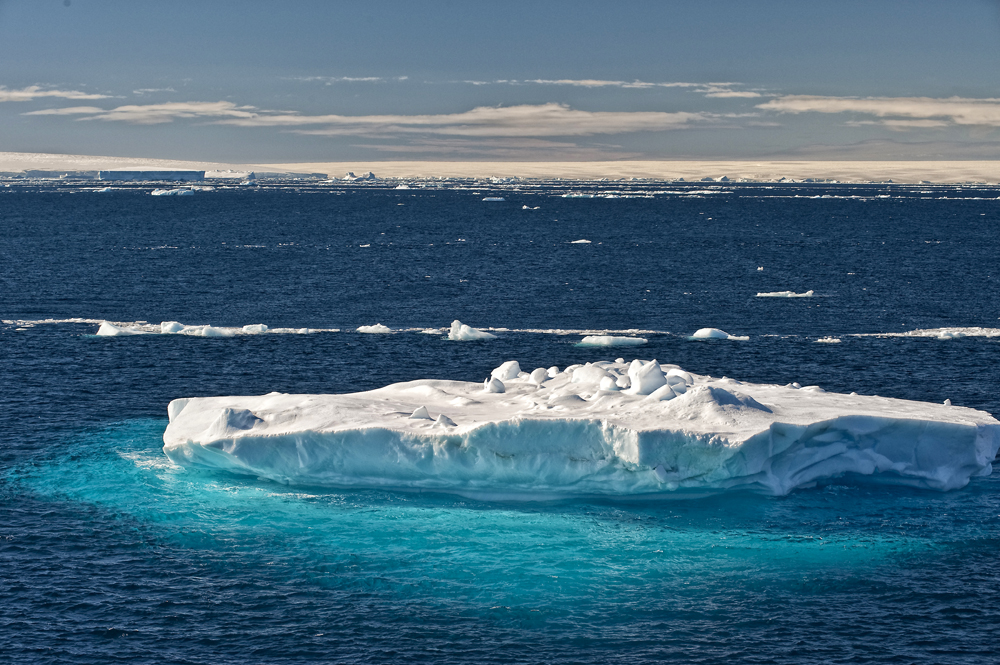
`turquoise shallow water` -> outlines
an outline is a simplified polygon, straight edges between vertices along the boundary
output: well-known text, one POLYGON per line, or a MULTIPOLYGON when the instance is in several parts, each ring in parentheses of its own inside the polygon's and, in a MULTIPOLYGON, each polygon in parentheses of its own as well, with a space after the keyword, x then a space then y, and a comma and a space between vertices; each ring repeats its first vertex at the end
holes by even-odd
MULTIPOLYGON (((976 601, 997 579, 992 563, 1000 536, 1000 475, 975 481, 963 492, 940 494, 836 483, 778 499, 737 493, 687 501, 627 502, 488 503, 447 496, 293 488, 247 478, 186 472, 170 464, 160 450, 164 420, 142 418, 72 435, 72 443, 8 470, 4 483, 7 492, 32 494, 42 517, 77 511, 95 516, 94 538, 106 552, 95 558, 70 547, 59 567, 96 567, 102 581, 48 600, 68 616, 94 613, 94 635, 120 636, 99 653, 140 656, 158 648, 184 652, 192 640, 239 661, 235 639, 260 663, 328 654, 332 659, 561 660, 608 662, 674 657, 712 662, 730 657, 767 663, 777 650, 791 660, 840 659, 845 652, 870 658, 885 650, 912 655, 924 644, 974 658, 989 640, 971 629, 961 642, 940 636, 941 628, 962 632, 966 620, 994 622, 994 610, 976 601)), ((25 583, 12 594, 16 602, 43 591, 25 583)), ((22 644, 34 640, 8 617, 5 628, 19 633, 22 644)), ((33 549, 14 529, 6 545, 33 549)), ((34 646, 41 656, 53 647, 34 646)))
POLYGON ((447 495, 289 487, 245 477, 184 472, 170 465, 160 449, 167 403, 173 398, 210 395, 353 392, 418 378, 481 379, 504 360, 517 359, 525 366, 566 365, 633 355, 678 364, 689 371, 755 382, 817 384, 827 390, 960 404, 1000 414, 1000 336, 951 339, 851 336, 952 326, 1000 326, 996 188, 911 188, 876 186, 718 186, 714 194, 653 194, 662 184, 629 184, 643 199, 561 199, 558 185, 503 191, 507 203, 481 203, 487 189, 404 191, 301 185, 151 198, 140 189, 94 195, 68 183, 52 189, 13 186, 0 197, 0 483, 0 662, 210 664, 333 662, 536 663, 995 663, 1000 620, 1000 471, 947 494, 837 480, 780 498, 737 493, 677 501, 483 502, 447 495), (179 336, 93 337, 102 320, 340 328, 343 332, 206 339, 179 336), (454 343, 415 332, 379 336, 351 333, 358 325, 447 326, 455 317, 477 327, 513 328, 487 343, 454 343), (524 332, 530 328, 652 329, 647 344, 632 351, 577 348, 580 336, 524 332), (749 337, 746 342, 692 343, 686 337, 706 325, 749 337), (816 290, 813 299, 755 298, 756 292, 816 290), (95 322, 32 323, 73 316, 95 322))

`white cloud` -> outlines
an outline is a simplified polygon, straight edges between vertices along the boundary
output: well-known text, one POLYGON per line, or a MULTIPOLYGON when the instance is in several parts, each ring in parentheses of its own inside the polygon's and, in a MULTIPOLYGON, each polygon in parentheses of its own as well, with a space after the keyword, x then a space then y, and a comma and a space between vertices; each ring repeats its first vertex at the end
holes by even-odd
POLYGON ((503 107, 480 107, 461 113, 428 115, 312 116, 293 114, 260 114, 250 117, 220 120, 221 124, 244 126, 270 126, 294 128, 316 125, 316 129, 294 129, 298 133, 317 135, 366 135, 418 133, 459 136, 506 137, 577 136, 600 134, 615 134, 643 131, 659 131, 689 127, 700 122, 712 121, 715 117, 701 113, 677 112, 595 112, 575 110, 561 103, 503 107))
POLYGON ((306 82, 321 82, 327 85, 332 85, 338 83, 352 83, 365 82, 369 83, 400 82, 408 80, 409 76, 385 77, 346 77, 309 76, 307 77, 296 77, 295 80, 306 82))
POLYGON ((119 121, 134 124, 157 124, 168 123, 178 119, 203 118, 251 118, 255 115, 253 107, 238 106, 230 102, 179 102, 143 105, 124 105, 108 110, 92 107, 73 107, 61 109, 49 109, 31 112, 23 115, 82 115, 81 120, 119 121))
POLYGON ((4 86, 0 86, 0 102, 25 102, 40 98, 56 98, 85 100, 109 98, 109 95, 95 94, 72 90, 45 89, 40 86, 35 85, 15 90, 9 89, 4 86))
POLYGON ((177 90, 167 87, 169 88, 145 88, 133 90, 133 94, 138 95, 142 95, 151 93, 164 92, 169 92, 173 93, 177 90))
POLYGON ((877 97, 861 98, 791 95, 778 98, 756 106, 760 109, 796 114, 809 112, 826 113, 854 113, 872 115, 883 119, 877 123, 895 129, 932 128, 954 125, 999 127, 1000 123, 1000 98, 981 98, 877 97))

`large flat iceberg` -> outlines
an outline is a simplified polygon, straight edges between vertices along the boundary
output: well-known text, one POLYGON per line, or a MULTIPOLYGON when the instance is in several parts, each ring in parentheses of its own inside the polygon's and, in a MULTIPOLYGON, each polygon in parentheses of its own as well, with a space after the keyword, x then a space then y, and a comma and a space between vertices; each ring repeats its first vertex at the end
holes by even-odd
POLYGON ((571 496, 660 496, 728 490, 747 490, 777 495, 843 476, 866 476, 870 481, 940 490, 960 489, 974 476, 988 475, 1000 444, 1000 423, 987 413, 968 408, 879 397, 827 393, 816 387, 761 385, 697 375, 654 361, 620 361, 523 371, 515 361, 502 364, 485 383, 421 379, 360 393, 335 395, 278 394, 180 399, 171 402, 163 452, 183 467, 229 471, 293 484, 335 487, 442 491, 487 498, 551 498, 571 496))

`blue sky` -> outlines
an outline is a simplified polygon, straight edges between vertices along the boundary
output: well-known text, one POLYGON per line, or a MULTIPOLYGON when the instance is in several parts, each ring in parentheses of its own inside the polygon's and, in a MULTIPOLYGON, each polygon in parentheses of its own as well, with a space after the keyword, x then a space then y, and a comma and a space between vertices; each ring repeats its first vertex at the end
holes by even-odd
POLYGON ((903 158, 1000 159, 1000 2, 982 0, 883 2, 746 2, 312 2, 81 0, 0 0, 0 151, 49 152, 239 162, 374 160, 764 159, 785 158, 883 159, 903 158))

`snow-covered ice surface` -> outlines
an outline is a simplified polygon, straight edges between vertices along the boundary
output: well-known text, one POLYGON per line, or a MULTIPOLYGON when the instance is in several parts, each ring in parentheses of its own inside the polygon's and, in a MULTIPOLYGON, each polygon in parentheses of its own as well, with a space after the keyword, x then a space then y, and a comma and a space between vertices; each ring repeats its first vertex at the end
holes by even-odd
POLYGON ((798 293, 791 291, 763 292, 757 292, 756 297, 787 298, 802 298, 811 297, 815 294, 813 290, 809 290, 802 293, 798 293))
POLYGON ((828 393, 817 387, 762 385, 696 375, 655 361, 623 360, 523 372, 516 360, 502 364, 484 384, 449 380, 416 380, 361 393, 334 395, 269 395, 176 399, 168 407, 170 422, 164 434, 164 453, 183 467, 229 471, 291 484, 440 491, 485 498, 529 499, 586 496, 670 495, 744 489, 776 496, 849 474, 877 482, 940 490, 960 489, 974 476, 988 475, 1000 442, 1000 423, 987 413, 967 408, 870 396, 828 393))

